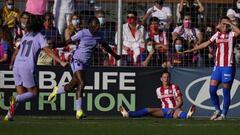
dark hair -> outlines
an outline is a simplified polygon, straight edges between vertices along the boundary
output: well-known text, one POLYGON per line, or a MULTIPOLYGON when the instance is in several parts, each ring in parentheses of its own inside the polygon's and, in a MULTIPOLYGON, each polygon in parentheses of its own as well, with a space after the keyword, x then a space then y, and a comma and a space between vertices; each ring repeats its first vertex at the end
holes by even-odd
POLYGON ((100 23, 97 17, 91 17, 88 21, 88 26, 92 25, 93 23, 100 24, 100 23))
POLYGON ((185 45, 186 41, 183 37, 178 36, 173 42, 173 45, 175 45, 177 40, 181 40, 182 42, 183 45, 184 43, 185 45))
POLYGON ((219 21, 223 20, 224 19, 230 20, 231 19, 227 16, 222 16, 224 17, 221 17, 219 21))
POLYGON ((26 28, 27 28, 27 31, 30 32, 36 33, 41 31, 43 27, 43 20, 42 16, 38 15, 34 15, 30 14, 29 23, 26 28))
POLYGON ((168 77, 171 77, 171 75, 167 68, 166 68, 162 70, 160 76, 160 77, 164 76, 162 75, 166 73, 170 76, 168 77))
POLYGON ((156 17, 151 17, 149 21, 149 25, 150 24, 153 22, 158 22, 159 24, 160 20, 156 17))
POLYGON ((138 12, 129 10, 128 12, 127 10, 127 14, 134 14, 135 17, 137 17, 137 13, 138 12))
MULTIPOLYGON (((50 12, 46 12, 48 13, 45 13, 44 17, 49 17, 50 20, 54 20, 54 17, 52 13, 50 12)), ((44 19, 45 21, 45 18, 44 19)))
POLYGON ((24 12, 21 13, 20 17, 23 17, 25 15, 29 17, 31 15, 29 13, 24 11, 24 12))

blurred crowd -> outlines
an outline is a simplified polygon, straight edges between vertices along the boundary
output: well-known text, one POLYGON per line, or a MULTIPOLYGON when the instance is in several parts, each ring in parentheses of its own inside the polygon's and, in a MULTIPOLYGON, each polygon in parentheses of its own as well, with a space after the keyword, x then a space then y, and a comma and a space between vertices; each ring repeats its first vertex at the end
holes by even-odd
MULTIPOLYGON (((117 38, 118 33, 117 26, 117 22, 109 21, 106 17, 106 11, 96 5, 96 0, 89 0, 87 8, 79 11, 78 5, 75 0, 55 0, 51 10, 48 10, 48 0, 26 0, 26 6, 25 10, 21 11, 15 6, 15 0, 5 0, 3 7, 0 7, 0 64, 9 64, 15 48, 19 46, 21 39, 26 32, 26 24, 29 18, 29 13, 40 16, 38 18, 43 20, 42 34, 46 37, 48 44, 61 59, 63 61, 71 62, 72 57, 71 55, 77 46, 79 41, 73 44, 59 45, 58 42, 70 39, 76 33, 80 30, 85 28, 89 17, 96 16, 99 20, 101 27, 100 31, 105 39, 116 52, 118 47, 122 48, 122 55, 121 66, 140 66, 145 67, 150 66, 173 67, 178 66, 183 67, 196 66, 194 67, 213 66, 215 57, 215 47, 214 45, 201 51, 197 51, 189 54, 182 54, 178 52, 193 48, 198 45, 207 40, 217 31, 216 25, 218 22, 209 21, 203 24, 204 14, 205 10, 201 0, 179 0, 175 14, 172 9, 166 5, 165 0, 149 0, 152 4, 145 12, 144 16, 140 16, 138 11, 130 9, 123 15, 124 21, 122 32, 122 44, 118 45, 117 38)), ((116 61, 111 56, 107 54, 100 45, 93 55, 93 66, 116 66, 116 61)), ((229 17, 233 24, 239 25, 240 13, 240 0, 235 0, 231 7, 224 11, 224 15, 229 17)), ((42 51, 39 55, 37 65, 59 65, 52 58, 42 51)), ((236 40, 234 51, 236 63, 240 64, 240 43, 236 40)))

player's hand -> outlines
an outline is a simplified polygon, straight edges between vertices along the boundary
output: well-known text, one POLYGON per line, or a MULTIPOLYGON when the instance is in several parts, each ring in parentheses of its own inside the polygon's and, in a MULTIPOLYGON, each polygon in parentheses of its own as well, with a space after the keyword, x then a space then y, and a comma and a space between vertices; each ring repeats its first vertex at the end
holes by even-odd
POLYGON ((115 58, 115 60, 119 60, 123 57, 121 55, 117 55, 113 58, 115 58))
POLYGON ((69 64, 66 62, 62 62, 60 63, 62 67, 65 67, 69 64))
POLYGON ((9 65, 9 69, 12 70, 13 69, 13 65, 9 65))
POLYGON ((169 109, 171 110, 168 110, 167 114, 169 114, 173 115, 174 113, 174 109, 169 109))
POLYGON ((183 54, 186 53, 191 53, 193 51, 191 50, 187 50, 183 52, 183 54))

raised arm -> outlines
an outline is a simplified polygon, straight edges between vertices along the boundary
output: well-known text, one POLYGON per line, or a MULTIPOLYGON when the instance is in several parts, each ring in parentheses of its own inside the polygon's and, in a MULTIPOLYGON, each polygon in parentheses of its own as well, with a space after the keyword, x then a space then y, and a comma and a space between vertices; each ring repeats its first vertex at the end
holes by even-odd
POLYGON ((201 2, 199 1, 201 0, 197 0, 198 6, 199 4, 199 9, 198 10, 199 12, 203 12, 204 10, 204 8, 201 2))

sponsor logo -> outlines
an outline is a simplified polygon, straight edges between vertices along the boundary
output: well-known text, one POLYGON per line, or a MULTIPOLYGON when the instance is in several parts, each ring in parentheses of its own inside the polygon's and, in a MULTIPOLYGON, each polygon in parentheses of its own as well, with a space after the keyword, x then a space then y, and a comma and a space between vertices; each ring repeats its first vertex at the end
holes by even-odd
MULTIPOLYGON (((201 108, 209 110, 215 110, 212 104, 204 104, 205 101, 210 100, 209 88, 210 80, 210 76, 206 76, 195 80, 190 83, 187 87, 185 93, 188 100, 193 104, 201 108), (197 93, 197 96, 193 98, 192 91, 197 91, 193 93, 197 93), (200 87, 195 86, 200 84, 199 83, 203 83, 201 87, 200 87)), ((240 81, 235 79, 232 86, 231 93, 231 98, 233 98, 237 91, 240 84, 240 81)), ((236 107, 240 106, 240 101, 236 102, 238 103, 231 104, 230 109, 232 109, 236 107)), ((218 92, 216 93, 219 95, 223 95, 222 88, 219 88, 218 92)))

